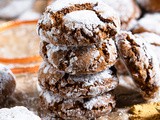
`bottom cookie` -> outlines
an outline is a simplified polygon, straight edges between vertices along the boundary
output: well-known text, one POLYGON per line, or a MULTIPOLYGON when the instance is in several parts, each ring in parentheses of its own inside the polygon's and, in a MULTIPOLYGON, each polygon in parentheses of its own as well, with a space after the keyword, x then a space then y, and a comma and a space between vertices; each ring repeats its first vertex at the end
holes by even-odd
POLYGON ((46 107, 46 108, 57 116, 63 119, 72 120, 70 119, 79 120, 91 120, 98 118, 107 114, 108 113, 110 113, 115 106, 115 103, 114 96, 109 93, 103 95, 88 99, 79 99, 75 100, 71 99, 67 99, 65 100, 58 96, 51 93, 53 92, 45 91, 40 95, 42 105, 46 107))

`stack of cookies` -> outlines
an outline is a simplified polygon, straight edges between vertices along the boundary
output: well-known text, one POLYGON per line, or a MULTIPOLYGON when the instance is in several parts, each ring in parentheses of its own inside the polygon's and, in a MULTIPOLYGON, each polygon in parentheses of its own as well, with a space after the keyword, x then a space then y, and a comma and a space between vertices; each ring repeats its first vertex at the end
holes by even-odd
POLYGON ((39 70, 39 83, 42 89, 42 92, 40 96, 43 105, 50 111, 58 117, 64 119, 92 119, 97 118, 104 115, 108 113, 115 107, 115 103, 114 96, 112 92, 118 84, 118 81, 116 75, 116 71, 113 66, 117 60, 117 50, 113 39, 119 30, 120 28, 120 21, 118 15, 105 3, 99 0, 57 0, 49 6, 47 8, 41 19, 39 20, 38 25, 38 33, 41 39, 40 48, 40 53, 44 61, 41 66, 39 70))

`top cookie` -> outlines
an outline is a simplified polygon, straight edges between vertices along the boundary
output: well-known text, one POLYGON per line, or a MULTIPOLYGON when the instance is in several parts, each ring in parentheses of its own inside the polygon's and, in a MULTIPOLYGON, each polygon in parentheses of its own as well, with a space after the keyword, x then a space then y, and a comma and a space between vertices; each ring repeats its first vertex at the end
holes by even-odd
POLYGON ((119 17, 114 10, 110 7, 104 2, 100 0, 58 0, 54 2, 49 6, 48 6, 41 19, 39 20, 38 25, 38 33, 41 39, 51 43, 55 45, 62 45, 73 46, 71 45, 77 46, 77 45, 81 46, 85 46, 89 44, 96 43, 104 40, 107 38, 113 37, 119 31, 120 27, 120 22, 119 17))

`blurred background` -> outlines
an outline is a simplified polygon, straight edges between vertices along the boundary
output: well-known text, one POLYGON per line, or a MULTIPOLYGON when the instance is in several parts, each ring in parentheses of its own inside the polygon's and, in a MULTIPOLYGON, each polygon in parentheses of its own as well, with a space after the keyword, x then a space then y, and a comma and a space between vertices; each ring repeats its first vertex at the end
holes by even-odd
POLYGON ((49 3, 53 1, 54 0, 0 0, 0 23, 5 22, 3 21, 16 20, 31 20, 38 19, 42 13, 45 9, 45 8, 49 3))

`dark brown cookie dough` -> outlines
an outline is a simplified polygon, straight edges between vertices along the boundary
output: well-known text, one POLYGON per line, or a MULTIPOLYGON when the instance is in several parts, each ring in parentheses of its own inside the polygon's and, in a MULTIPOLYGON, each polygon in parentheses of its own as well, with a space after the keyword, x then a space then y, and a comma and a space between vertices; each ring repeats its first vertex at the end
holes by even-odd
POLYGON ((83 75, 75 76, 67 74, 63 72, 57 71, 57 69, 56 69, 49 64, 44 62, 41 66, 39 70, 39 75, 38 77, 39 83, 43 90, 48 90, 52 92, 52 93, 56 95, 57 94, 63 98, 68 99, 68 98, 72 99, 83 98, 95 97, 95 96, 103 94, 116 88, 118 84, 118 80, 116 76, 116 72, 111 69, 108 69, 98 73, 89 75, 83 75))
POLYGON ((42 57, 45 61, 47 61, 53 65, 55 67, 60 70, 70 74, 91 74, 102 71, 114 65, 117 60, 117 50, 115 44, 115 42, 111 39, 107 39, 109 40, 106 40, 101 43, 93 45, 80 47, 76 46, 78 47, 54 46, 55 45, 42 41, 40 47, 40 53, 42 57))
POLYGON ((142 7, 146 10, 150 12, 160 12, 160 0, 137 0, 137 1, 140 5, 142 7))
POLYGON ((85 46, 94 43, 100 42, 108 38, 114 37, 117 32, 119 31, 120 27, 120 22, 119 17, 114 10, 102 1, 100 0, 58 0, 54 2, 49 6, 47 8, 41 19, 39 20, 38 25, 38 33, 41 39, 51 43, 55 45, 59 45, 76 46, 76 45, 81 46, 85 46))
POLYGON ((160 13, 154 13, 152 14, 146 14, 145 16, 138 20, 137 24, 135 26, 132 31, 134 32, 132 33, 138 33, 149 32, 154 33, 160 35, 160 28, 159 30, 160 26, 160 13))
POLYGON ((0 65, 0 103, 3 102, 4 99, 10 96, 11 96, 15 89, 16 85, 15 78, 12 72, 5 66, 1 64, 0 65))
POLYGON ((141 13, 139 6, 138 6, 134 0, 120 0, 122 1, 116 0, 102 0, 104 1, 110 6, 119 14, 121 22, 121 28, 124 30, 130 30, 136 23, 136 19, 138 19, 140 17, 141 13))
POLYGON ((80 99, 76 100, 70 99, 65 100, 60 97, 61 96, 56 96, 52 94, 52 93, 48 91, 44 91, 41 95, 41 101, 42 105, 46 106, 48 110, 49 110, 59 117, 63 119, 72 120, 93 120, 101 116, 103 116, 112 111, 112 110, 115 106, 115 103, 114 96, 109 93, 102 96, 98 96, 94 98, 86 99, 80 99))
POLYGON ((152 50, 151 46, 145 42, 144 41, 142 37, 138 36, 134 36, 130 33, 125 32, 121 32, 117 37, 118 44, 118 48, 120 53, 121 58, 122 58, 134 80, 142 91, 143 96, 147 99, 147 98, 152 99, 152 98, 159 99, 160 91, 160 81, 159 64, 157 56, 156 56, 152 50))

